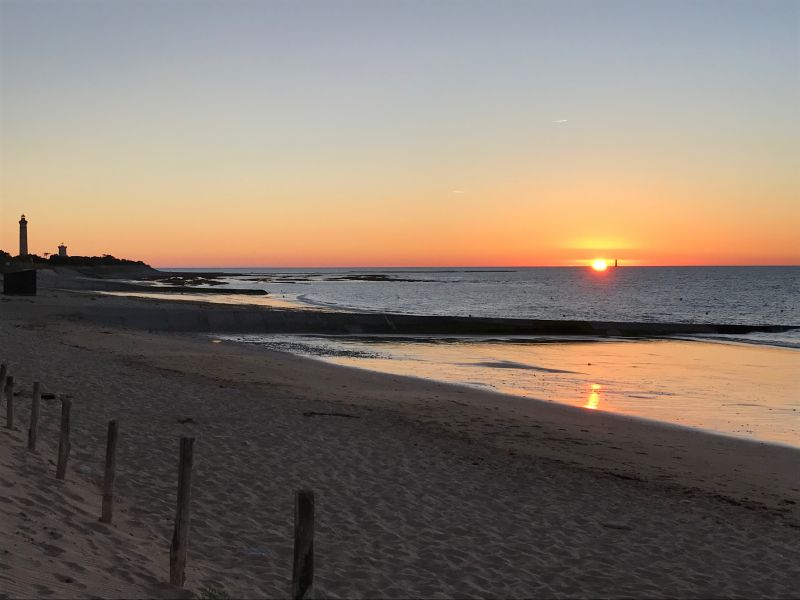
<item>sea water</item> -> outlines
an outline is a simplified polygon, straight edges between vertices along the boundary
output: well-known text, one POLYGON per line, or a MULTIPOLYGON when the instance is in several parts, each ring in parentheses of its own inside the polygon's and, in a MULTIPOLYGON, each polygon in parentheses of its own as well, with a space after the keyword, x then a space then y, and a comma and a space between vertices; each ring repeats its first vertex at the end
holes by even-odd
POLYGON ((195 271, 215 271, 226 275, 221 281, 229 287, 263 289, 273 296, 291 300, 301 305, 370 312, 515 318, 659 322, 764 324, 800 326, 800 267, 611 267, 602 273, 586 268, 444 269, 201 269, 195 271))
MULTIPOLYGON (((702 335, 656 340, 625 340, 557 337, 244 335, 219 337, 317 357, 334 363, 485 388, 504 393, 659 420, 753 439, 800 446, 800 328, 786 331, 740 335, 702 335)), ((205 301, 267 304, 342 311, 548 319, 800 326, 800 267, 727 267, 653 268, 613 267, 602 273, 582 268, 479 269, 225 269, 218 295, 201 298, 205 301), (224 294, 225 287, 265 289, 268 297, 239 297, 224 294)))

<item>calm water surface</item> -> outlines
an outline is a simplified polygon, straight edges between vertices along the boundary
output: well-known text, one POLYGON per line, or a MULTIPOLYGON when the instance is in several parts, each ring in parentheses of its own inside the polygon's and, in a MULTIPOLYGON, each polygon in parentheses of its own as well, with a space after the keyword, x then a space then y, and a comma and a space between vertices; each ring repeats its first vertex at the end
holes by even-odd
POLYGON ((518 318, 662 322, 767 324, 800 326, 800 267, 623 267, 599 273, 587 268, 464 269, 416 269, 372 270, 337 269, 319 270, 227 270, 226 286, 264 289, 275 297, 310 306, 322 306, 337 309, 377 312, 518 318))
MULTIPOLYGON (((220 336, 228 339, 317 357, 340 364, 487 388, 505 393, 580 406, 588 410, 605 410, 760 440, 800 446, 800 329, 738 336, 696 336, 691 340, 591 340, 527 338, 444 338, 433 336, 408 338, 291 336, 220 336)), ((202 297, 203 301, 351 311, 520 318, 775 325, 800 326, 800 267, 740 267, 642 268, 624 267, 600 273, 584 268, 476 269, 226 269, 218 294, 202 297), (225 294, 225 287, 265 289, 270 295, 259 297, 225 294)))
POLYGON ((339 364, 484 388, 504 393, 667 422, 767 442, 776 442, 800 447, 800 350, 743 344, 677 340, 644 340, 586 341, 518 339, 491 340, 483 339, 431 338, 427 340, 380 337, 233 335, 221 338, 314 357, 339 364))

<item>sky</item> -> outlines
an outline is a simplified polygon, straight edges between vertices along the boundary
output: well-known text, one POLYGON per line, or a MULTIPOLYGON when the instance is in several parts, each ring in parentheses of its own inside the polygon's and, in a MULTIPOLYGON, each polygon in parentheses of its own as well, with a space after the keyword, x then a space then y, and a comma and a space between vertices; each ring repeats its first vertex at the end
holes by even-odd
POLYGON ((76 255, 112 254, 161 266, 522 266, 583 264, 600 257, 644 265, 800 264, 800 1, 514 1, 492 0, 149 1, 0 0, 0 248, 17 254, 19 215, 27 215, 31 253, 54 252, 61 241, 76 255))

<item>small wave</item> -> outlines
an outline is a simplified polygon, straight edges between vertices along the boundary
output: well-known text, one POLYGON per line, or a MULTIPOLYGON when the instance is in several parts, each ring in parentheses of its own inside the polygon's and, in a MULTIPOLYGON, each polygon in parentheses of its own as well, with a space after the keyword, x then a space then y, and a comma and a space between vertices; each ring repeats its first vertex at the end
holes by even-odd
MULTIPOLYGON (((295 297, 296 302, 310 306, 320 308, 335 309, 344 311, 355 310, 334 302, 326 302, 309 298, 307 294, 300 294, 295 297)), ((362 312, 368 312, 367 310, 362 312)))
POLYGON ((327 302, 311 298, 306 294, 301 294, 295 297, 297 301, 306 305, 314 307, 330 309, 335 309, 342 312, 353 312, 373 314, 407 314, 400 312, 393 312, 383 308, 371 308, 356 307, 334 302, 327 302))
POLYGON ((483 361, 485 362, 463 363, 459 363, 468 366, 479 366, 493 368, 530 370, 542 372, 572 374, 579 374, 574 371, 547 368, 543 367, 510 361, 483 361))
POLYGON ((800 332, 795 330, 780 337, 772 335, 760 335, 756 333, 741 336, 731 335, 717 335, 701 334, 685 336, 680 336, 681 339, 704 341, 722 343, 733 343, 764 346, 768 346, 787 349, 800 350, 800 332), (790 333, 795 333, 794 337, 790 333))

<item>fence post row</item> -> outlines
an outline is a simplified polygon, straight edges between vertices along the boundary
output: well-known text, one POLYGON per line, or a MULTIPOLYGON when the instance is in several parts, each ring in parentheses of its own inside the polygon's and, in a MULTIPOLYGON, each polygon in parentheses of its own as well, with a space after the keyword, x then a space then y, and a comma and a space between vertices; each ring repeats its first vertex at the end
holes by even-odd
POLYGON ((185 572, 190 513, 191 486, 194 437, 181 437, 180 442, 179 475, 176 515, 172 540, 170 550, 170 584, 182 587, 185 581, 185 572))
MULTIPOLYGON (((176 514, 170 550, 170 584, 182 587, 185 582, 185 572, 189 533, 194 438, 182 436, 180 440, 179 472, 176 514)), ((299 490, 295 497, 294 548, 291 597, 295 600, 302 600, 313 584, 314 568, 314 526, 315 498, 312 490, 299 490)), ((108 424, 101 515, 100 521, 111 524, 113 519, 113 493, 116 465, 116 453, 118 438, 118 422, 112 419, 108 424)), ((61 398, 61 420, 56 475, 57 480, 65 478, 70 449, 70 432, 71 398, 61 398)), ((28 435, 28 447, 31 451, 36 449, 40 408, 41 382, 35 382, 33 388, 30 424, 28 435)), ((13 400, 14 378, 6 375, 8 366, 3 363, 0 367, 0 383, 5 382, 3 392, 7 401, 7 428, 13 428, 13 400)))
POLYGON ((314 516, 315 500, 313 491, 302 490, 297 492, 295 500, 294 551, 292 578, 292 588, 291 597, 295 600, 301 600, 312 585, 314 572, 314 516))

